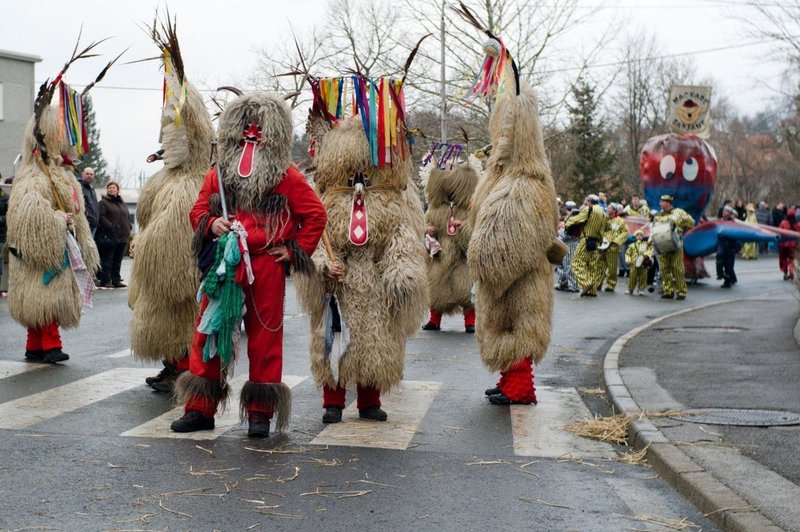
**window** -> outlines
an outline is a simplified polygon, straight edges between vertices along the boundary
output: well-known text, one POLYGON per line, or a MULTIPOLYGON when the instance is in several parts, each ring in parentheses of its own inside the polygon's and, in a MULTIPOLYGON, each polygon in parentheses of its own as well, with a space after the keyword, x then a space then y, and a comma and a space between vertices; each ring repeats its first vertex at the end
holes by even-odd
POLYGON ((4 101, 3 96, 3 84, 4 83, 0 82, 0 121, 4 120, 3 109, 4 105, 3 104, 4 101))

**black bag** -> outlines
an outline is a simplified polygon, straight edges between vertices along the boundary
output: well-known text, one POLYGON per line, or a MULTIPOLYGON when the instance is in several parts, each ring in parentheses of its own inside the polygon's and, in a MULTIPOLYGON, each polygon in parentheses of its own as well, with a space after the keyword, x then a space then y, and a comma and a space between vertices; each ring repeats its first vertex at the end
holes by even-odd
POLYGON ((586 250, 593 252, 597 250, 598 244, 598 239, 593 237, 587 237, 586 240, 586 250))

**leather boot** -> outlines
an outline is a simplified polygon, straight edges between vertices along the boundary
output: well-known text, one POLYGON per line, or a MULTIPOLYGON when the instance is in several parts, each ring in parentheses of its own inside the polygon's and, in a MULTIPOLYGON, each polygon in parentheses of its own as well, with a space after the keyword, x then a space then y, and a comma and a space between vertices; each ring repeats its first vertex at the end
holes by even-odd
POLYGON ((265 438, 269 437, 270 421, 266 414, 259 412, 253 412, 248 415, 248 437, 252 437, 265 438))
POLYGON ((151 386, 155 383, 158 383, 163 381, 174 374, 178 373, 174 365, 166 361, 162 361, 164 368, 155 376, 148 377, 145 379, 145 383, 151 386))
POLYGON ((179 372, 175 370, 160 381, 154 382, 149 385, 156 391, 162 393, 170 394, 174 391, 175 384, 178 378, 183 372, 179 372))
POLYGON ((31 362, 43 362, 44 352, 43 350, 25 350, 25 357, 26 361, 31 362))
POLYGON ((69 354, 63 352, 61 348, 58 348, 44 351, 42 361, 49 363, 56 363, 68 360, 69 358, 69 354))
POLYGON ((363 419, 367 419, 377 421, 386 421, 388 417, 385 411, 384 411, 378 406, 372 406, 365 409, 359 409, 359 417, 363 419))
POLYGON ((495 386, 494 388, 487 389, 485 390, 485 394, 486 396, 490 396, 494 395, 501 394, 501 391, 499 387, 495 386))
POLYGON ((171 431, 182 433, 204 430, 213 430, 215 425, 214 418, 207 418, 197 411, 191 410, 184 413, 182 417, 171 424, 171 431))
POLYGON ((337 423, 341 422, 342 418, 342 408, 334 406, 330 406, 325 409, 325 412, 322 417, 322 422, 327 424, 330 423, 337 423))

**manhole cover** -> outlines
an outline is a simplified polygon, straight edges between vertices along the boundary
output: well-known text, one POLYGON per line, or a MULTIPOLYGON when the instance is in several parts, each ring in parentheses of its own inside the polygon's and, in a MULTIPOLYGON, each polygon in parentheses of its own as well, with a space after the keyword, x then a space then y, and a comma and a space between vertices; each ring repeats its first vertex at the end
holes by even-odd
POLYGON ((779 426, 800 425, 800 414, 792 412, 776 410, 741 409, 707 408, 699 408, 686 410, 684 415, 677 416, 673 418, 688 422, 718 425, 762 427, 779 426))
POLYGON ((747 331, 747 328, 741 327, 701 326, 685 326, 683 327, 676 327, 656 328, 656 330, 663 331, 670 331, 686 333, 697 333, 695 332, 707 333, 711 332, 718 333, 733 333, 747 331))

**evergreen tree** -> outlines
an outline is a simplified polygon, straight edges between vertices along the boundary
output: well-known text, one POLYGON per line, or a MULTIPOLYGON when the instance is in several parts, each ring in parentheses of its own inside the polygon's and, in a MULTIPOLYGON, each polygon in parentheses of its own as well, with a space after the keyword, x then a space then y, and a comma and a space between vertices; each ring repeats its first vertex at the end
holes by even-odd
POLYGON ((574 104, 567 104, 570 117, 569 134, 572 138, 573 152, 573 162, 569 177, 570 190, 580 199, 588 194, 603 191, 612 194, 618 192, 621 184, 619 178, 608 177, 616 158, 615 154, 607 148, 606 124, 598 115, 599 100, 595 95, 595 88, 583 78, 579 78, 571 91, 574 104))
POLYGON ((104 187, 110 179, 107 163, 103 155, 100 145, 100 131, 97 126, 95 114, 93 107, 91 96, 87 94, 83 99, 85 118, 85 122, 90 150, 88 153, 84 154, 80 164, 76 168, 78 176, 82 175, 84 168, 89 167, 94 168, 95 176, 93 183, 93 187, 104 187))

